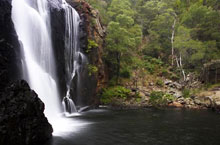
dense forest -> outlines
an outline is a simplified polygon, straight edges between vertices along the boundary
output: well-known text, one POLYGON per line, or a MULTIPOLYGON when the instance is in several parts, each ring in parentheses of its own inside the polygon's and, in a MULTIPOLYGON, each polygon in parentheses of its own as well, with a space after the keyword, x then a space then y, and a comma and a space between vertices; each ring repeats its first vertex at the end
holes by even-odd
POLYGON ((135 68, 144 66, 149 69, 154 66, 147 65, 145 60, 156 59, 170 66, 184 70, 185 73, 192 72, 200 72, 204 64, 220 57, 220 28, 220 14, 219 12, 220 4, 218 0, 122 0, 124 1, 116 0, 87 0, 91 5, 99 10, 103 22, 107 28, 107 32, 105 52, 105 60, 110 66, 112 74, 117 77, 129 76, 130 72, 135 68))
POLYGON ((220 7, 220 0, 122 0, 87 0, 93 7, 99 10, 102 22, 106 27, 107 35, 106 33, 104 52, 104 57, 110 76, 110 85, 119 85, 126 78, 132 79, 138 83, 138 79, 149 74, 154 77, 159 74, 163 77, 184 82, 189 74, 193 74, 195 77, 200 78, 204 68, 204 64, 220 59, 220 15, 219 11, 220 7))

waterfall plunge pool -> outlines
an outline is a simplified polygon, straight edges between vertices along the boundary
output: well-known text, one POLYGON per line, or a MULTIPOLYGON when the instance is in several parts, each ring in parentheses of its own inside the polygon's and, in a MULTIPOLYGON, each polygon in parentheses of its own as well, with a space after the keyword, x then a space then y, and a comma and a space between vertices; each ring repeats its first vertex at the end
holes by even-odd
MULTIPOLYGON (((68 118, 69 132, 66 134, 60 134, 54 135, 53 139, 44 145, 220 145, 220 115, 210 111, 202 110, 183 110, 179 109, 157 110, 153 109, 135 110, 127 110, 119 111, 103 110, 99 109, 97 110, 90 110, 90 111, 81 113, 81 115, 73 117, 68 118)), ((61 128, 63 124, 59 124, 61 128)))

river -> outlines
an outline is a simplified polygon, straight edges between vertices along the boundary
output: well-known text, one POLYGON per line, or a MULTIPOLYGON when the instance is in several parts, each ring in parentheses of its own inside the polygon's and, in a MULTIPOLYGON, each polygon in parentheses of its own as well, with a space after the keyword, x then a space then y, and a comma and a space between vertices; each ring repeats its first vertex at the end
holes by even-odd
POLYGON ((164 110, 148 109, 138 110, 129 110, 117 111, 97 109, 98 110, 92 110, 85 112, 78 116, 70 118, 75 124, 75 128, 72 132, 65 134, 54 136, 53 139, 44 145, 220 145, 220 115, 216 113, 210 111, 202 110, 203 111, 193 110, 172 109, 164 110))

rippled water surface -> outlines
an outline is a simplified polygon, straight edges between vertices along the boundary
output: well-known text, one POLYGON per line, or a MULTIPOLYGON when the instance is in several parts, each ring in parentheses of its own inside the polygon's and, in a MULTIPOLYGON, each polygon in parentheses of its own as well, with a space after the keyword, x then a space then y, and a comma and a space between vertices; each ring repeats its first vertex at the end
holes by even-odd
POLYGON ((210 111, 206 111, 174 110, 160 110, 146 109, 144 110, 131 110, 121 111, 99 110, 92 110, 84 113, 79 116, 74 117, 70 118, 75 127, 74 131, 58 136, 54 136, 52 140, 45 145, 220 145, 220 115, 210 111))

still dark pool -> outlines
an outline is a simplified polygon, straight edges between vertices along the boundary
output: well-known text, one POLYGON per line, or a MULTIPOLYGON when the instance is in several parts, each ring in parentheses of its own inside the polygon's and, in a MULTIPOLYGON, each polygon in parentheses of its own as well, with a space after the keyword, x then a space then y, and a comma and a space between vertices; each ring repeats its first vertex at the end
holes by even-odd
POLYGON ((182 109, 163 110, 145 109, 143 110, 125 110, 121 111, 101 110, 93 110, 86 112, 82 113, 80 116, 71 118, 75 121, 80 122, 87 122, 87 125, 78 126, 76 130, 71 133, 67 135, 62 136, 54 136, 52 140, 45 145, 220 145, 220 115, 216 113, 210 111, 180 110, 182 109))

